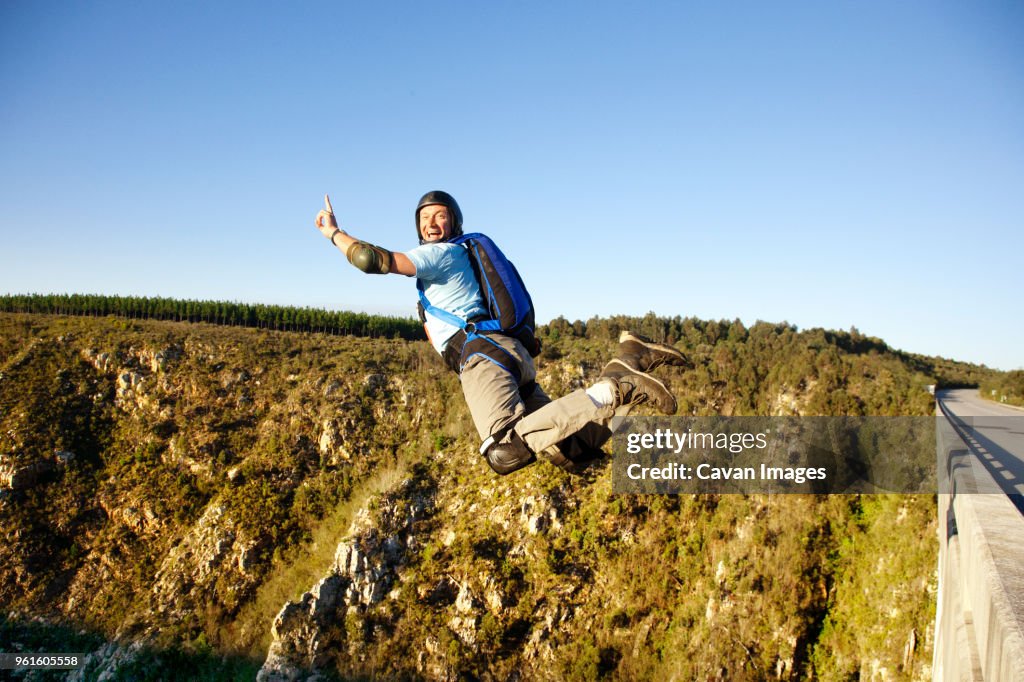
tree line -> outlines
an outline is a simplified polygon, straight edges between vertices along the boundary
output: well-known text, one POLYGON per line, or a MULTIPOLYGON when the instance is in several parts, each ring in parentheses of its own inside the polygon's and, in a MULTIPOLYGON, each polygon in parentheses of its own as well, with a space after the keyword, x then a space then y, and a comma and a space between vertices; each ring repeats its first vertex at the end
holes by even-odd
POLYGON ((757 322, 748 326, 739 320, 705 320, 689 317, 662 317, 649 313, 643 317, 615 316, 572 321, 560 316, 539 329, 545 358, 553 360, 570 354, 579 342, 613 345, 624 328, 683 348, 697 366, 674 384, 681 411, 726 410, 731 414, 766 414, 778 409, 782 395, 800 401, 804 414, 894 415, 927 414, 934 410, 934 400, 925 387, 986 387, 1001 390, 1009 403, 1024 392, 1024 381, 984 366, 909 353, 889 347, 882 339, 864 334, 852 326, 848 331, 813 328, 802 330, 787 322, 757 322))
POLYGON ((9 312, 74 315, 103 317, 111 315, 131 319, 150 319, 237 326, 284 331, 297 331, 356 336, 400 338, 411 340, 425 339, 425 335, 419 322, 413 319, 344 311, 331 311, 313 308, 203 300, 182 300, 170 298, 87 294, 0 294, 0 311, 9 312))

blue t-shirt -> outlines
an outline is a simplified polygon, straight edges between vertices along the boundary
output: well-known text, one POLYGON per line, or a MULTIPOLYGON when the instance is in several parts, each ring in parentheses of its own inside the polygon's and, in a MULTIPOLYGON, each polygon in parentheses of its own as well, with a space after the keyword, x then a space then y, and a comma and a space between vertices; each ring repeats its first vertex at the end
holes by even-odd
MULTIPOLYGON (((422 282, 426 299, 434 306, 451 313, 463 320, 486 314, 479 286, 475 277, 467 250, 460 245, 441 242, 424 244, 405 253, 416 268, 416 277, 422 282)), ((426 318, 426 330, 432 344, 439 353, 443 353, 446 343, 460 329, 427 313, 426 318)))

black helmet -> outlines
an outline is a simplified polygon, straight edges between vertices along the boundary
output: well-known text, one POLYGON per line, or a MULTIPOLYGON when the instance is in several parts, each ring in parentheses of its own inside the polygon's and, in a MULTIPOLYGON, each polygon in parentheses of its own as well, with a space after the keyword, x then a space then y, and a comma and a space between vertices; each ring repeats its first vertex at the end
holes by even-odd
POLYGON ((449 238, 459 236, 463 234, 462 228, 463 218, 461 210, 454 198, 446 192, 438 190, 427 192, 421 199, 420 199, 415 212, 416 233, 420 244, 425 243, 420 233, 419 220, 419 214, 421 209, 426 206, 433 205, 443 205, 449 210, 450 218, 452 221, 452 229, 449 238))

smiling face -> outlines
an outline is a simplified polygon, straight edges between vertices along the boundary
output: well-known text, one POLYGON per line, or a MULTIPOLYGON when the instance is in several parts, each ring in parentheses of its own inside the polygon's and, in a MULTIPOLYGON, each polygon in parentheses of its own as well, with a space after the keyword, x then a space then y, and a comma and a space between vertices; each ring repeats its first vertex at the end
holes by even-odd
POLYGON ((448 238, 451 234, 451 226, 449 212, 447 206, 435 204, 424 206, 419 213, 419 228, 422 239, 428 243, 442 241, 448 238))

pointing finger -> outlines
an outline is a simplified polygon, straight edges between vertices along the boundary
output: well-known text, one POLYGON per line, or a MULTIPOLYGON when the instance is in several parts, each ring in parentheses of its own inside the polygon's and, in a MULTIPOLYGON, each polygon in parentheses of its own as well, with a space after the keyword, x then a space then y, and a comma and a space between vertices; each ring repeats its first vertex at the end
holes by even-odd
POLYGON ((327 212, 333 214, 333 209, 329 199, 329 195, 325 194, 325 204, 327 212))

